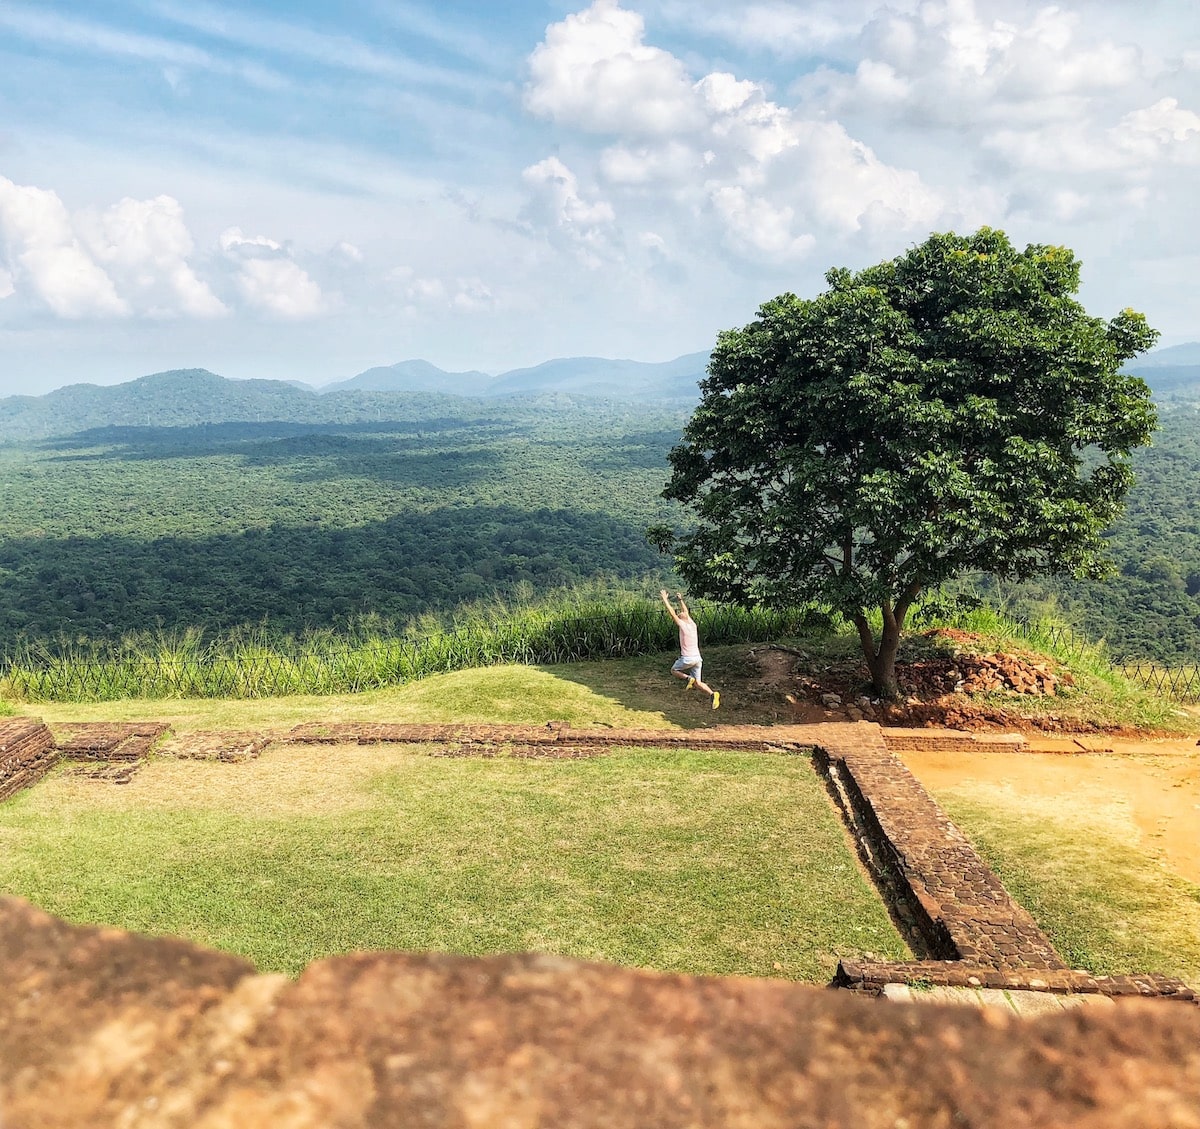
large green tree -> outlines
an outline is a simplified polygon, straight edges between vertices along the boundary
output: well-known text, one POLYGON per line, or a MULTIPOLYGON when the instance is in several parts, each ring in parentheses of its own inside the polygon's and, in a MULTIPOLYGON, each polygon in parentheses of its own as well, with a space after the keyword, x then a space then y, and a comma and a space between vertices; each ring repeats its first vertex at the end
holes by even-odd
POLYGON ((855 622, 877 693, 897 697, 896 656, 906 616, 920 595, 967 569, 1016 578, 1059 572, 1098 577, 1107 569, 1101 533, 1118 514, 1132 482, 1129 452, 1148 441, 1157 421, 1146 384, 1119 371, 1125 361, 1150 347, 1157 336, 1141 314, 1126 310, 1108 322, 1089 316, 1076 299, 1081 266, 1068 248, 1034 245, 1017 252, 1004 233, 986 227, 972 235, 937 234, 900 257, 855 273, 837 268, 826 274, 827 290, 810 300, 787 293, 763 305, 754 323, 719 334, 698 406, 669 457, 673 471, 663 495, 690 505, 699 520, 678 540, 668 529, 651 531, 660 548, 673 548, 678 572, 695 592, 748 605, 783 606, 812 601, 828 604, 855 622), (872 609, 883 617, 878 636, 871 627, 872 609))

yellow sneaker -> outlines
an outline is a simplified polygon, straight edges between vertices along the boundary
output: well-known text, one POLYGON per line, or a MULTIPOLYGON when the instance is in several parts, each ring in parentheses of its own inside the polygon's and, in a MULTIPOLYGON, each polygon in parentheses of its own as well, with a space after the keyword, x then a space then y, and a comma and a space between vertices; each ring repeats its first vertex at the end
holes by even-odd
POLYGON ((691 690, 695 686, 696 682, 695 677, 689 677, 685 686, 685 690, 691 690))
POLYGON ((719 708, 720 700, 720 695, 719 691, 714 691, 712 699, 712 709, 715 710, 719 708))

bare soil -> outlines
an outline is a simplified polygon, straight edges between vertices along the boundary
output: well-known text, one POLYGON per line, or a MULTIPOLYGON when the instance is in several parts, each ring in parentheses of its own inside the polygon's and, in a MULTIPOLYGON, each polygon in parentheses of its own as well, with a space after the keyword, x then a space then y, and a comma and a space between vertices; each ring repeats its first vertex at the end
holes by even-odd
POLYGON ((1088 812, 1098 821, 1112 811, 1114 834, 1133 824, 1145 847, 1171 870, 1200 886, 1200 752, 1194 739, 1089 739, 1074 741, 1032 738, 1029 753, 956 752, 904 752, 901 757, 917 778, 934 792, 941 788, 1002 787, 1032 803, 1049 806, 1057 803, 1088 812), (1087 745, 1098 751, 1083 751, 1087 745))
MULTIPOLYGON (((889 726, 946 728, 972 732, 1003 731, 1024 733, 1029 752, 905 752, 902 759, 929 789, 967 787, 973 784, 1002 785, 1033 803, 1052 804, 1057 797, 1096 813, 1117 808, 1121 828, 1134 827, 1149 851, 1182 877, 1200 886, 1200 748, 1195 737, 1168 736, 1115 727, 1105 730, 1072 718, 1023 715, 1017 695, 1011 709, 975 702, 962 693, 943 693, 946 662, 901 664, 900 684, 912 692, 905 704, 890 707, 874 704, 863 716, 889 726)), ((862 672, 856 663, 809 673, 802 658, 789 651, 765 648, 754 651, 761 693, 786 703, 793 725, 843 719, 860 701, 862 672), (843 704, 831 709, 820 697, 835 693, 843 704)), ((969 644, 973 638, 961 632, 956 642, 969 644)))
MULTIPOLYGON (((862 660, 813 664, 802 653, 787 648, 767 646, 748 652, 758 672, 741 691, 748 697, 776 702, 775 720, 796 724, 835 720, 870 720, 887 726, 952 728, 970 732, 1000 731, 1033 734, 1100 734, 1137 739, 1149 734, 1124 726, 1103 726, 1072 716, 1022 707, 1036 700, 1043 704, 1054 697, 1044 692, 1047 664, 1025 660, 1014 654, 976 655, 969 653, 938 655, 897 663, 897 677, 905 697, 901 702, 890 704, 869 698, 862 660), (1012 681, 1004 681, 1005 704, 969 696, 972 690, 989 689, 978 681, 998 674, 1012 681), (1015 690, 1012 683, 1029 689, 1015 690)), ((961 645, 977 638, 968 633, 939 629, 936 634, 961 645)), ((1071 677, 1063 671, 1050 681, 1070 685, 1071 677)), ((1174 736, 1164 732, 1149 736, 1174 736)))

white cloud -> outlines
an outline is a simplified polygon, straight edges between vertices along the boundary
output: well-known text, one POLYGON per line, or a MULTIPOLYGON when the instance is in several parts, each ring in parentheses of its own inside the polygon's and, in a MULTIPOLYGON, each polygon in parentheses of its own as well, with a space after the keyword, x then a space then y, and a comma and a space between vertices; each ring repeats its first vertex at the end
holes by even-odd
POLYGON ((283 319, 298 320, 314 317, 328 312, 329 304, 320 286, 299 263, 292 258, 290 247, 264 235, 247 235, 237 226, 224 229, 219 238, 219 245, 227 260, 237 266, 233 284, 250 309, 283 319))
POLYGON ((431 307, 444 305, 447 298, 446 284, 439 278, 412 278, 405 289, 405 297, 412 303, 417 306, 431 307))
POLYGON ((283 245, 264 236, 247 237, 239 227, 231 227, 222 232, 219 238, 219 246, 226 255, 246 255, 252 257, 259 257, 263 251, 283 252, 283 245))
MULTIPOLYGON (((815 244, 817 228, 828 228, 836 239, 885 227, 910 231, 931 225, 944 210, 941 195, 923 183, 915 171, 890 166, 836 122, 808 116, 769 97, 764 85, 716 70, 693 80, 679 58, 643 42, 645 30, 641 16, 621 8, 615 0, 595 0, 591 7, 552 26, 530 60, 532 79, 526 90, 526 107, 585 133, 618 133, 619 139, 600 153, 596 173, 608 186, 676 210, 678 222, 716 223, 716 238, 740 255, 765 263, 789 262, 807 254, 815 244)), ((527 185, 536 179, 557 185, 554 227, 585 228, 586 206, 579 200, 576 179, 556 157, 525 171, 527 185)), ((603 214, 589 215, 593 232, 617 220, 614 206, 605 202, 603 214)), ((904 87, 902 78, 879 67, 871 79, 875 86, 904 87)), ((692 238, 712 241, 701 229, 692 238)))
POLYGON ((128 305, 118 294, 112 280, 89 256, 76 237, 68 211, 55 192, 31 186, 20 186, 0 176, 0 227, 8 273, 17 290, 27 286, 32 293, 60 317, 70 319, 127 315, 130 311, 128 305))
POLYGON ((496 307, 496 299, 491 289, 479 278, 457 279, 455 292, 450 304, 456 311, 473 312, 490 310, 496 307))
POLYGON ((525 90, 525 107, 536 115, 598 133, 649 135, 671 134, 702 127, 705 123, 683 63, 668 52, 643 44, 644 22, 639 14, 621 8, 616 0, 596 0, 590 7, 548 28, 544 42, 535 49, 529 60, 531 79, 525 90))
POLYGON ((884 7, 864 28, 858 43, 860 58, 852 73, 824 70, 798 84, 800 91, 825 103, 833 113, 870 113, 903 120, 929 128, 1064 121, 1076 119, 1092 97, 1123 88, 1150 71, 1150 64, 1135 45, 1091 37, 1079 13, 1052 6, 1040 7, 1023 17, 1020 4, 999 5, 990 0, 927 0, 909 13, 884 7), (1001 13, 990 17, 981 8, 1001 13))
POLYGON ((790 206, 776 207, 765 199, 751 195, 743 187, 723 185, 712 193, 713 206, 723 221, 729 246, 741 253, 750 252, 752 256, 784 261, 802 258, 814 248, 817 239, 810 233, 795 235, 792 229, 794 214, 790 206))
POLYGON ((123 295, 141 312, 156 317, 180 315, 209 318, 229 312, 187 262, 194 249, 192 237, 185 223, 181 206, 173 197, 163 195, 147 201, 126 198, 101 213, 84 213, 77 223, 93 257, 103 264, 123 295))
POLYGON ((241 264, 236 280, 240 293, 252 308, 283 319, 305 319, 324 313, 327 307, 319 287, 298 264, 286 259, 261 258, 248 260, 241 264))
POLYGON ((696 181, 712 158, 712 153, 701 153, 695 146, 671 138, 657 144, 632 147, 622 144, 612 146, 604 150, 599 159, 599 174, 608 184, 624 186, 684 184, 696 181))
POLYGON ((1173 159, 1193 163, 1200 161, 1200 115, 1180 107, 1176 98, 1165 97, 1149 107, 1129 112, 1112 132, 1116 144, 1140 160, 1173 159))
POLYGON ((615 214, 611 205, 604 200, 586 201, 581 194, 576 175, 556 157, 551 157, 523 170, 522 177, 530 193, 529 201, 523 211, 522 218, 533 228, 547 235, 553 243, 570 248, 586 266, 596 267, 615 253, 615 214))
POLYGON ((10 297, 15 294, 15 281, 13 275, 5 269, 0 268, 0 300, 10 297))

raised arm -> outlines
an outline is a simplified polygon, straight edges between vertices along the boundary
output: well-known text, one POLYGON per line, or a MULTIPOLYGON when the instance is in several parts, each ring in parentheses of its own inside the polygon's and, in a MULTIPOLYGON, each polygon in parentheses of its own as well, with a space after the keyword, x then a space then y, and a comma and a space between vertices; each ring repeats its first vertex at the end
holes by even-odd
POLYGON ((686 603, 682 592, 677 592, 677 596, 683 618, 691 619, 690 612, 686 603))
POLYGON ((670 602, 666 589, 660 589, 660 596, 662 601, 673 621, 677 624, 681 621, 678 615, 670 602))

